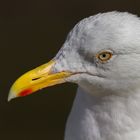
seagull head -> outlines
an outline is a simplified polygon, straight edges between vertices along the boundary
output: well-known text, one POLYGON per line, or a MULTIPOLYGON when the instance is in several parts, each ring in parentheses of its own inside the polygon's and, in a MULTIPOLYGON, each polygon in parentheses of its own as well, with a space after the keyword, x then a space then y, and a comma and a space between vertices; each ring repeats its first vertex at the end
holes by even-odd
POLYGON ((140 19, 135 15, 125 12, 108 12, 89 17, 84 19, 77 24, 68 35, 65 42, 60 50, 57 54, 51 61, 28 72, 23 75, 15 81, 10 90, 8 100, 11 100, 12 98, 25 96, 43 88, 66 82, 72 82, 77 84, 86 91, 90 94, 95 94, 102 96, 109 94, 122 94, 124 93, 129 94, 127 91, 135 90, 139 88, 140 78, 140 19))

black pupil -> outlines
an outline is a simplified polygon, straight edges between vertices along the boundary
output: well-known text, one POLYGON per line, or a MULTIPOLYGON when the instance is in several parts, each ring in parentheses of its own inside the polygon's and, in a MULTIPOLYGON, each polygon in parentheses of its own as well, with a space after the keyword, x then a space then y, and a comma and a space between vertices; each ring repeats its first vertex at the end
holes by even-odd
POLYGON ((107 54, 102 54, 102 58, 103 56, 105 59, 106 55, 107 54))

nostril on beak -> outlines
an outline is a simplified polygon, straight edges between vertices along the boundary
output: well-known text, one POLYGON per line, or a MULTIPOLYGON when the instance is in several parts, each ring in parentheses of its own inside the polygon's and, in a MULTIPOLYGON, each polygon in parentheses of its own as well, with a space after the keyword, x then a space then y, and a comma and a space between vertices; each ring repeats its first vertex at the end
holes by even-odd
POLYGON ((34 81, 40 79, 42 77, 36 77, 38 78, 33 78, 32 81, 34 81))

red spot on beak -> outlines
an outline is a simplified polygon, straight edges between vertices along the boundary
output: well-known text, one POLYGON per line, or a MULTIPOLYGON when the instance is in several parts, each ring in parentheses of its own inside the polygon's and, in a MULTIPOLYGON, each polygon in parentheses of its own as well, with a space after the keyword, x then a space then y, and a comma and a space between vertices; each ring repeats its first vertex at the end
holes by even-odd
POLYGON ((19 96, 24 96, 28 95, 32 93, 32 89, 28 89, 21 91, 19 94, 19 96))

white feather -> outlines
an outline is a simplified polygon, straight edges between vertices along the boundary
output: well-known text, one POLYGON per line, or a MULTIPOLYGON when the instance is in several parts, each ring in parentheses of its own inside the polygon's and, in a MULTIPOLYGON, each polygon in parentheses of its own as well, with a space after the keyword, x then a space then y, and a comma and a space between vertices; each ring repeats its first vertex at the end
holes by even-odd
POLYGON ((54 71, 64 71, 66 70, 79 73, 79 74, 71 76, 67 81, 76 83, 80 86, 74 102, 66 127, 65 140, 140 140, 140 19, 136 16, 126 12, 109 12, 107 13, 99 14, 85 19, 79 22, 69 34, 62 48, 59 52, 56 57, 56 61, 59 61, 54 67, 54 71), (113 56, 110 60, 105 63, 97 62, 96 54, 103 50, 112 52, 113 56))

